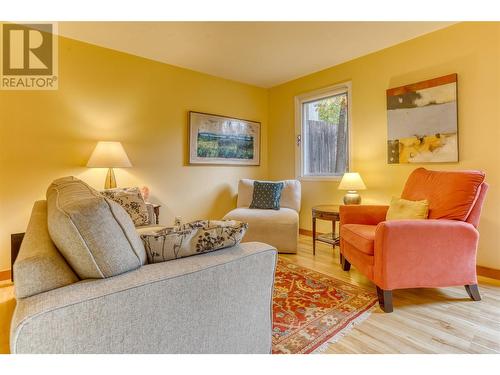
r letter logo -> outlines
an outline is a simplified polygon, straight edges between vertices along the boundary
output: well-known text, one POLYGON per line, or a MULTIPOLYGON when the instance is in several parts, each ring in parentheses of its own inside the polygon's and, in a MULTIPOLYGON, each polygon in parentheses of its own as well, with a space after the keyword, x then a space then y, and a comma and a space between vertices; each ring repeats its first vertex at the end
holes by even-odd
POLYGON ((50 23, 28 24, 17 24, 3 23, 1 30, 2 51, 0 74, 0 88, 3 90, 55 90, 58 88, 57 65, 57 35, 54 31, 55 25, 50 23))

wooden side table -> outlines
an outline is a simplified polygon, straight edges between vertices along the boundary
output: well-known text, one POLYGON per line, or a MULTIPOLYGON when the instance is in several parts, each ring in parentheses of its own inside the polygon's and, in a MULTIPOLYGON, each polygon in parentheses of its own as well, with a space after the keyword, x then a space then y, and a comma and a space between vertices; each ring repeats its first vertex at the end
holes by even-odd
POLYGON ((339 210, 339 206, 335 205, 321 205, 312 207, 312 216, 313 238, 313 255, 315 255, 316 245, 316 241, 327 243, 332 245, 333 249, 339 244, 339 238, 336 234, 336 222, 340 220, 339 210), (318 236, 316 234, 316 219, 324 220, 332 222, 332 232, 330 233, 318 236))
POLYGON ((11 234, 11 281, 14 281, 14 271, 13 266, 16 259, 18 255, 25 233, 14 233, 16 234, 11 234))
POLYGON ((153 204, 153 207, 155 215, 155 224, 159 225, 159 221, 160 209, 161 205, 157 204, 153 204))

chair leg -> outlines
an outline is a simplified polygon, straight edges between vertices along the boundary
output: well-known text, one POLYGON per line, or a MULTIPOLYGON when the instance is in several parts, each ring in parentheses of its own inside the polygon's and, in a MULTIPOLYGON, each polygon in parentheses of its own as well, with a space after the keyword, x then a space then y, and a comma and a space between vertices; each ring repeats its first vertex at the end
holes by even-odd
POLYGON ((347 271, 349 271, 351 266, 350 262, 341 254, 340 255, 340 259, 342 270, 347 271))
POLYGON ((469 285, 465 285, 465 289, 470 298, 474 301, 479 301, 481 300, 481 296, 480 296, 477 284, 473 284, 469 285))
POLYGON ((380 308, 386 313, 388 313, 393 312, 392 291, 390 290, 384 290, 380 288, 377 285, 377 292, 380 308))

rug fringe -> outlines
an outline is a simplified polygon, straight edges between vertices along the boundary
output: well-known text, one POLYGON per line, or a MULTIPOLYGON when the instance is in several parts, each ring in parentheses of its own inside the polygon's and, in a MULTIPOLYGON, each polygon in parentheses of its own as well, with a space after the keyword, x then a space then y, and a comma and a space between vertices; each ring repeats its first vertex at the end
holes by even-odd
POLYGON ((367 319, 371 314, 375 308, 375 305, 360 315, 355 319, 349 323, 346 327, 336 334, 330 338, 324 343, 314 350, 311 354, 320 354, 326 351, 330 345, 337 342, 348 334, 353 328, 361 323, 367 319))

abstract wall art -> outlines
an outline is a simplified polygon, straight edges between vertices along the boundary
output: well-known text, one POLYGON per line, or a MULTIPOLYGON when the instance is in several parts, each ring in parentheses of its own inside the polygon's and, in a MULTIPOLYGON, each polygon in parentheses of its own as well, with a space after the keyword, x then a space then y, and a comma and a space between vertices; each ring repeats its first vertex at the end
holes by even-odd
POLYGON ((388 145, 388 164, 415 163, 433 163, 458 162, 457 92, 457 73, 387 90, 388 145))

